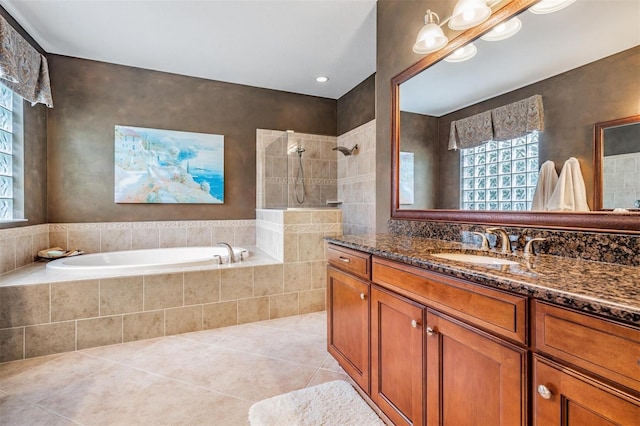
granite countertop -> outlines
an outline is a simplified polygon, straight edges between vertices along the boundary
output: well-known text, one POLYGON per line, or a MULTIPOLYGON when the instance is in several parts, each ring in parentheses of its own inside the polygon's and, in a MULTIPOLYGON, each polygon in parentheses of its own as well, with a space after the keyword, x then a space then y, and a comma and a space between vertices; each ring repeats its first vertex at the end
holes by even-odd
POLYGON ((635 325, 640 325, 640 267, 629 266, 547 255, 532 256, 527 262, 523 257, 509 256, 510 260, 517 260, 519 265, 472 264, 438 258, 430 255, 441 252, 463 252, 501 257, 506 257, 496 252, 479 252, 476 245, 432 239, 386 234, 327 237, 328 242, 406 264, 464 279, 495 288, 505 290, 603 317, 635 325))

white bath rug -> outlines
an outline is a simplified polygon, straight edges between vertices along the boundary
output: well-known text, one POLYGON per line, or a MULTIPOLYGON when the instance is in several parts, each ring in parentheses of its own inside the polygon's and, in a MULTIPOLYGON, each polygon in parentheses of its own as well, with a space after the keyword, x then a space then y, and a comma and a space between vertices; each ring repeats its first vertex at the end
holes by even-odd
POLYGON ((249 411, 249 421, 252 426, 384 426, 384 424, 353 387, 347 381, 337 380, 334 381, 288 393, 263 400, 252 405, 249 411))

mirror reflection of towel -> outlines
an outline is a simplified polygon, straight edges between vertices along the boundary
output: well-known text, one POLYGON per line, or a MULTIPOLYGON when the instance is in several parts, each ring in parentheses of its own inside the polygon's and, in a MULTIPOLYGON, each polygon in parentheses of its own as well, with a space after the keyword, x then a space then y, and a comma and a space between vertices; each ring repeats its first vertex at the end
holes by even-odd
POLYGON ((547 205, 553 193, 558 181, 558 175, 553 161, 548 160, 542 164, 539 174, 536 188, 534 194, 532 206, 532 211, 540 211, 549 210, 547 205))
POLYGON ((591 211, 586 200, 586 191, 584 182, 579 163, 575 157, 571 157, 565 163, 562 169, 554 191, 547 205, 548 211, 591 211))

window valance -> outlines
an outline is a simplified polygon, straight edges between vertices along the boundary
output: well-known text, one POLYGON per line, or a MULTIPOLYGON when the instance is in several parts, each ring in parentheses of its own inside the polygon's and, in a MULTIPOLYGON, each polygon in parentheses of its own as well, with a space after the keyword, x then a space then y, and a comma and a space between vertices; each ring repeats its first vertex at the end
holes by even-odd
POLYGON ((42 55, 13 28, 4 18, 0 16, 0 78, 3 84, 28 101, 33 105, 41 103, 53 108, 48 67, 46 57, 42 55))
POLYGON ((491 110, 452 122, 450 131, 449 150, 471 148, 492 140, 498 141, 512 139, 524 136, 534 131, 540 131, 544 130, 543 105, 541 95, 535 95, 528 98, 491 110))

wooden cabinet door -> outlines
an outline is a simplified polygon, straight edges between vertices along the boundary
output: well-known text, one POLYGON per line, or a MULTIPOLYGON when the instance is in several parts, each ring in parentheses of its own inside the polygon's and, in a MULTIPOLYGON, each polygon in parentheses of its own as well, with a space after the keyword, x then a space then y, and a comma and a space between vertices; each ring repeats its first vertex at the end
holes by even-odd
POLYGON ((536 355, 534 360, 533 399, 533 416, 535 425, 591 426, 636 425, 640 424, 640 400, 637 399, 536 355))
POLYGON ((365 392, 369 393, 369 283, 346 274, 332 267, 328 267, 327 281, 328 345, 328 351, 351 377, 365 392))
POLYGON ((438 312, 428 309, 426 318, 427 376, 427 422, 428 426, 443 425, 525 425, 527 420, 526 388, 526 350, 507 343, 438 312))
POLYGON ((371 398, 395 425, 422 425, 424 421, 424 333, 423 323, 424 311, 423 306, 373 285, 371 295, 371 337, 372 351, 371 364, 372 370, 371 387, 371 398))

